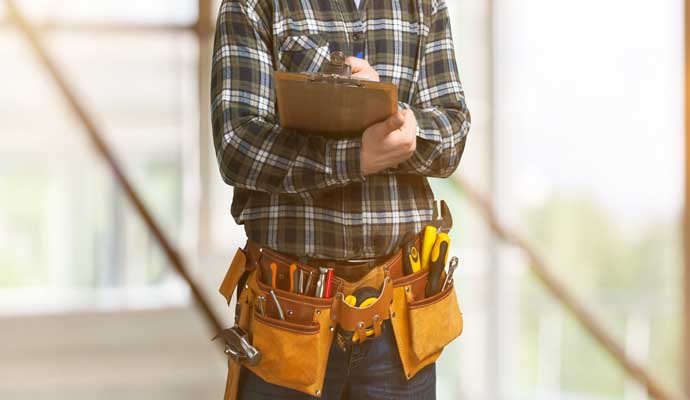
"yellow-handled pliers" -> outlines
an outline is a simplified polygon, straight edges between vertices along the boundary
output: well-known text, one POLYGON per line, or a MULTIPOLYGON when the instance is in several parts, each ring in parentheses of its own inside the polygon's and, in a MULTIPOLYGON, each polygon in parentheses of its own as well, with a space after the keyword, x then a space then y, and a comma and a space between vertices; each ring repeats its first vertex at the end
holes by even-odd
POLYGON ((452 216, 446 203, 443 199, 441 202, 441 218, 438 217, 438 212, 435 201, 434 206, 432 219, 430 223, 426 225, 423 236, 421 254, 421 269, 429 269, 430 264, 437 261, 441 257, 444 266, 447 258, 447 250, 450 246, 450 238, 448 234, 453 225, 452 216), (445 242, 446 251, 442 251, 441 246, 445 242))

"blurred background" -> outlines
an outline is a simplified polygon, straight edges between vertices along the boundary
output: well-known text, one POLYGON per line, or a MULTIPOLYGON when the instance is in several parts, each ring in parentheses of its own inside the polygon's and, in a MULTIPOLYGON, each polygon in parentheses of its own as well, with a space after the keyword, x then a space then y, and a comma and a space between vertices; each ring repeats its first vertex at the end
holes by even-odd
MULTIPOLYGON (((678 390, 690 382, 684 363, 684 315, 682 223, 684 200, 683 5, 681 0, 555 0, 448 0, 461 77, 474 122, 458 175, 490 197, 502 221, 527 239, 570 288, 602 317, 626 351, 666 386, 678 390)), ((0 399, 220 399, 225 386, 226 358, 210 340, 213 334, 195 307, 186 284, 178 277, 89 142, 80 123, 0 1, 0 399)), ((191 273, 227 325, 232 313, 216 290, 237 247, 244 245, 244 231, 230 217, 232 190, 221 181, 213 152, 208 103, 211 37, 219 0, 16 0, 16 4, 41 34, 51 55, 94 117, 120 162, 158 221, 182 253, 191 273)), ((457 180, 431 180, 437 197, 448 200, 455 216, 453 253, 462 258, 456 280, 465 319, 465 333, 444 352, 438 367, 439 399, 648 399, 647 390, 630 378, 533 275, 523 252, 495 238, 457 180)))

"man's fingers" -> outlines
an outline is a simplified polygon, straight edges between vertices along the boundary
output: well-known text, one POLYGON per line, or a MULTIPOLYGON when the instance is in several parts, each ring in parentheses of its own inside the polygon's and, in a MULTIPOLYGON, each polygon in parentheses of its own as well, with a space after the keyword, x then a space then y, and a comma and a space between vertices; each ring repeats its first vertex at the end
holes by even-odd
POLYGON ((397 112, 385 121, 386 133, 389 133, 401 128, 405 122, 405 116, 401 112, 397 112))
POLYGON ((406 110, 402 110, 402 112, 404 119, 405 124, 416 122, 416 119, 413 111, 409 109, 404 109, 406 110))
POLYGON ((401 112, 397 112, 386 120, 376 124, 372 127, 373 129, 373 133, 382 140, 386 136, 395 131, 403 127, 405 119, 401 112))
POLYGON ((350 56, 350 57, 345 58, 347 59, 345 60, 347 64, 351 65, 353 74, 363 70, 369 67, 369 63, 365 60, 355 57, 350 56))
POLYGON ((353 74, 352 76, 357 78, 364 79, 372 81, 376 81, 375 76, 372 74, 365 71, 360 71, 358 72, 353 74))

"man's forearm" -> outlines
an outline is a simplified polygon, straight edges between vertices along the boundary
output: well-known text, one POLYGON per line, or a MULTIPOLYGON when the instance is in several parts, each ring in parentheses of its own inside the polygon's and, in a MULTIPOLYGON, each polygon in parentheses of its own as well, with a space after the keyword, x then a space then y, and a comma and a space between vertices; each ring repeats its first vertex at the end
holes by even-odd
POLYGON ((439 1, 431 21, 430 32, 427 39, 413 98, 410 104, 399 102, 399 109, 413 109, 418 125, 416 151, 409 159, 391 172, 417 174, 434 177, 447 177, 457 169, 462 155, 471 120, 458 72, 446 2, 439 1))
POLYGON ((307 136, 287 132, 280 127, 259 117, 253 117, 248 119, 215 124, 219 132, 215 133, 217 155, 220 171, 224 181, 230 185, 241 188, 274 193, 296 193, 343 185, 364 179, 361 172, 360 159, 361 141, 356 139, 330 140, 316 136, 307 136))
POLYGON ((470 115, 462 100, 460 107, 448 108, 436 107, 425 109, 420 109, 401 102, 400 109, 411 109, 414 113, 417 120, 417 145, 416 150, 408 160, 390 171, 394 173, 405 173, 418 174, 431 177, 448 177, 456 170, 461 159, 470 125, 470 115))
POLYGON ((212 70, 212 120, 214 140, 220 171, 225 182, 236 187, 273 193, 296 193, 343 185, 365 179, 361 174, 360 155, 361 139, 330 140, 322 137, 304 135, 282 128, 275 123, 275 96, 272 83, 274 67, 270 50, 268 24, 261 19, 269 13, 264 2, 230 1, 225 0, 222 4, 217 23, 212 70))

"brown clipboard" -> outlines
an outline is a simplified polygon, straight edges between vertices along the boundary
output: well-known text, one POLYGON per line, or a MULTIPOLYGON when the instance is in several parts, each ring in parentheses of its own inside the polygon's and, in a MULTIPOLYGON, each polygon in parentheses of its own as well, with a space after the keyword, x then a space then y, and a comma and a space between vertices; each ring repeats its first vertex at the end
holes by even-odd
POLYGON ((282 127, 295 130, 302 134, 323 136, 336 139, 360 136, 369 126, 385 120, 398 111, 397 86, 391 83, 384 83, 331 74, 311 73, 299 73, 276 71, 275 76, 278 116, 282 127))

